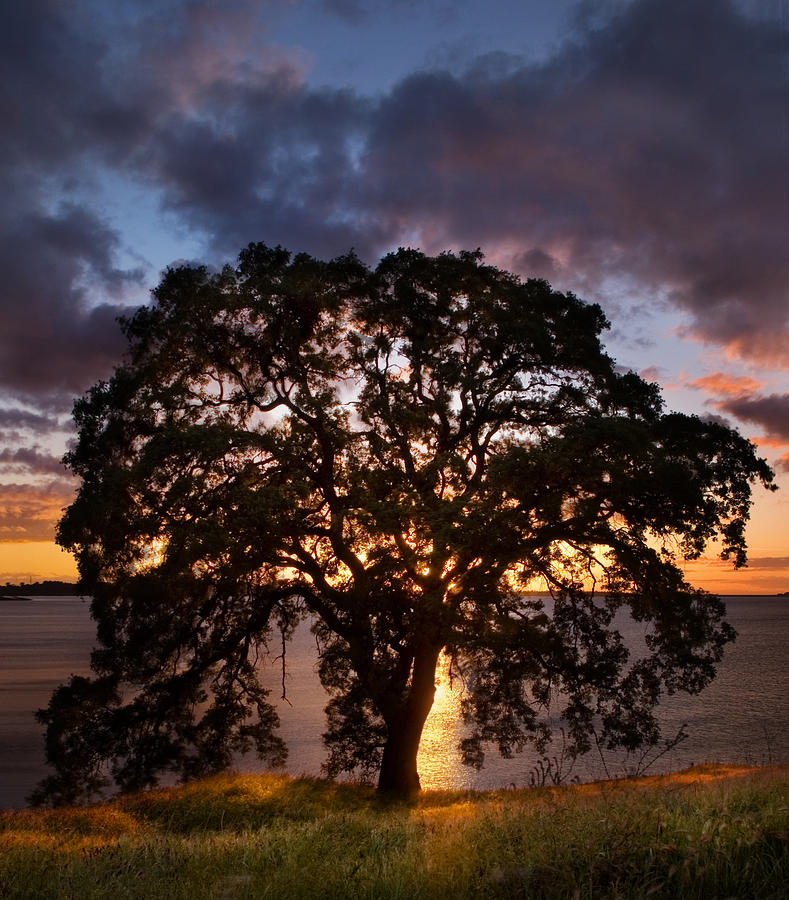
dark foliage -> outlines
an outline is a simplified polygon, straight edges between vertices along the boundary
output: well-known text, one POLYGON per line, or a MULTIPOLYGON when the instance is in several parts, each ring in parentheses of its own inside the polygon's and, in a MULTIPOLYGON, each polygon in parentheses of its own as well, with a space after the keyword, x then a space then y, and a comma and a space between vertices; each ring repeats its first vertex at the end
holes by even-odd
POLYGON ((687 585, 677 559, 698 556, 712 538, 737 567, 745 562, 744 531, 754 481, 770 485, 772 474, 748 441, 721 425, 662 411, 657 387, 617 370, 598 342, 606 323, 600 308, 483 264, 479 252, 429 257, 409 249, 388 255, 373 272, 352 256, 326 262, 257 244, 241 252, 238 267, 213 274, 200 267, 171 269, 154 292, 154 302, 123 323, 130 345, 124 365, 74 406, 80 440, 66 460, 83 485, 59 526, 59 542, 78 556, 83 591, 92 595, 100 645, 93 658, 94 679, 73 678, 38 716, 47 726, 47 755, 56 772, 38 791, 38 801, 70 801, 113 781, 125 790, 153 784, 162 772, 188 778, 227 767, 233 753, 251 750, 275 764, 286 751, 275 735, 277 718, 255 668, 273 632, 288 633, 309 614, 320 650, 320 676, 328 692, 328 772, 380 770, 380 787, 406 791, 417 788, 416 754, 442 650, 451 656, 467 683, 465 760, 479 767, 490 743, 506 755, 547 737, 542 714, 558 705, 571 752, 585 751, 593 738, 611 748, 657 745, 660 737, 653 710, 663 691, 698 691, 712 678, 726 642, 734 637, 719 599, 687 585), (622 606, 647 627, 647 654, 632 659, 613 621, 622 606), (550 591, 548 605, 529 596, 529 587, 550 591))

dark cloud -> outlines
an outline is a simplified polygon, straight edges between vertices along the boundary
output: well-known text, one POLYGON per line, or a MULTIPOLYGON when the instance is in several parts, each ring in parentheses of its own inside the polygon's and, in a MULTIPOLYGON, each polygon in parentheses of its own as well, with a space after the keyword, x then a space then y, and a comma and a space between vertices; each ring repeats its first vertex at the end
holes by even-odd
POLYGON ((32 0, 24 4, 4 4, 0 16, 0 106, 4 113, 4 140, 0 144, 0 189, 4 199, 0 215, 0 391, 60 409, 68 409, 72 398, 109 370, 121 347, 115 317, 123 308, 123 297, 128 288, 140 289, 141 271, 123 271, 115 261, 121 240, 94 210, 73 198, 92 181, 91 162, 99 142, 84 117, 108 102, 100 71, 106 50, 80 22, 79 5, 69 6, 50 0, 32 0))
MULTIPOLYGON (((0 411, 0 468, 47 484, 0 484, 0 540, 47 540, 73 489, 53 456, 32 444, 62 430, 73 396, 110 372, 124 345, 115 317, 142 300, 156 274, 126 246, 125 224, 102 207, 106 182, 134 185, 161 204, 173 226, 203 239, 218 263, 252 240, 264 240, 329 257, 353 248, 369 261, 400 243, 431 250, 482 247, 497 262, 602 299, 613 280, 627 285, 639 304, 669 303, 686 314, 687 333, 764 364, 789 367, 789 133, 789 30, 774 20, 748 16, 730 0, 641 0, 583 3, 573 32, 552 56, 537 64, 507 53, 442 52, 441 66, 412 73, 383 94, 310 86, 300 54, 270 44, 259 0, 169 0, 165 3, 29 0, 0 4, 0 192, 0 396, 12 402, 0 411)), ((718 393, 717 411, 763 427, 773 444, 789 441, 789 394, 762 395, 756 382, 717 375, 695 387, 718 393)), ((345 19, 363 41, 365 20, 392 6, 404 13, 408 0, 368 4, 353 0, 313 0, 313 6, 345 19)))
MULTIPOLYGON (((411 12, 417 5, 417 0, 318 0, 318 5, 331 15, 338 18, 348 25, 360 25, 368 21, 373 17, 379 18, 399 11, 411 12)), ((452 15, 454 4, 443 2, 438 4, 434 12, 442 19, 452 15)))
POLYGON ((10 432, 16 433, 22 430, 29 431, 39 434, 43 434, 62 429, 66 423, 58 417, 16 408, 0 408, 0 442, 10 432))
MULTIPOLYGON (((763 394, 764 382, 748 376, 732 375, 718 371, 686 383, 688 387, 710 393, 713 397, 706 401, 706 405, 735 417, 741 421, 755 424, 762 427, 766 433, 761 442, 779 446, 789 442, 789 394, 763 394)), ((711 421, 719 420, 724 424, 729 424, 728 420, 718 415, 709 415, 705 418, 711 421)))
POLYGON ((663 294, 690 315, 689 332, 744 356, 784 366, 789 358, 789 257, 786 253, 789 145, 782 125, 787 103, 787 33, 774 23, 747 18, 730 3, 701 0, 644 0, 609 7, 605 21, 582 19, 574 38, 544 65, 501 65, 494 55, 473 60, 465 71, 423 71, 409 76, 376 101, 348 92, 309 89, 287 65, 247 81, 230 72, 205 85, 198 111, 186 107, 159 119, 146 144, 145 166, 164 192, 166 205, 192 226, 212 235, 216 251, 228 252, 254 236, 330 256, 353 246, 370 258, 396 243, 416 243, 432 251, 450 246, 493 248, 517 267, 582 291, 595 290, 609 277, 627 277, 643 296, 663 294))
MULTIPOLYGON (((0 211, 0 388, 33 402, 67 410, 74 395, 110 372, 124 345, 115 317, 127 311, 129 302, 144 300, 151 274, 140 268, 127 269, 118 262, 124 247, 119 232, 104 219, 98 192, 103 177, 137 178, 150 184, 152 143, 161 138, 159 122, 184 110, 196 111, 202 101, 201 92, 240 69, 254 74, 258 69, 243 60, 255 38, 256 5, 250 2, 198 0, 154 6, 131 3, 112 5, 109 22, 101 18, 108 10, 85 3, 62 4, 56 0, 30 0, 23 4, 4 4, 0 13, 0 106, 5 128, 0 148, 2 207, 0 211)), ((190 147, 183 159, 196 155, 190 147)))
POLYGON ((58 456, 42 451, 37 447, 26 448, 26 447, 14 449, 7 448, 0 450, 0 471, 6 474, 54 475, 64 477, 68 471, 58 456))
POLYGON ((217 89, 216 115, 199 120, 182 114, 172 118, 153 142, 149 161, 160 183, 165 186, 165 205, 194 227, 211 234, 217 253, 234 253, 252 239, 261 239, 331 256, 355 246, 362 252, 370 252, 385 236, 377 227, 362 227, 363 212, 352 201, 357 177, 352 155, 352 142, 360 140, 367 105, 345 91, 308 92, 278 77, 255 87, 217 89))
POLYGON ((89 289, 113 298, 122 298, 126 288, 139 282, 139 273, 121 271, 112 263, 118 237, 88 210, 69 203, 50 215, 38 210, 16 216, 13 232, 6 228, 0 240, 0 270, 4 273, 0 298, 0 386, 24 397, 70 397, 85 390, 98 376, 107 374, 118 360, 124 343, 115 318, 126 308, 118 302, 89 303, 89 289))
POLYGON ((552 282, 562 277, 562 267, 557 259, 539 248, 533 248, 517 253, 513 257, 513 267, 519 271, 528 273, 534 277, 542 278, 552 282))
POLYGON ((780 440, 785 443, 789 443, 789 394, 771 394, 763 396, 747 396, 728 399, 717 404, 719 408, 744 421, 754 423, 764 428, 771 438, 780 440))
POLYGON ((366 204, 386 220, 392 234, 418 223, 424 243, 529 247, 528 256, 514 258, 565 282, 592 283, 617 273, 668 291, 674 303, 692 315, 692 332, 747 356, 754 352, 784 366, 789 358, 787 286, 789 269, 786 193, 789 188, 789 148, 782 124, 787 104, 787 35, 774 24, 748 21, 726 2, 711 4, 705 0, 644 0, 627 5, 605 28, 584 31, 545 66, 523 68, 503 78, 474 69, 473 76, 423 72, 404 81, 381 104, 371 127, 366 158, 366 204))
POLYGON ((4 134, 0 147, 0 157, 6 165, 17 167, 20 180, 36 176, 39 166, 62 167, 65 161, 83 154, 85 135, 80 125, 80 111, 95 105, 103 50, 91 40, 62 3, 52 0, 28 0, 24 3, 4 3, 0 9, 0 108, 3 116, 4 134))

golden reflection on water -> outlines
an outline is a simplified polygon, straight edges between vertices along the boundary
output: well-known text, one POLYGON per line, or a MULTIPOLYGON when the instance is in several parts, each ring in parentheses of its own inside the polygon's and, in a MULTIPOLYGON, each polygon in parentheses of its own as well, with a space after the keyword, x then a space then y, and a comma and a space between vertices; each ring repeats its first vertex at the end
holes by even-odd
POLYGON ((433 706, 424 727, 417 763, 422 788, 435 790, 463 788, 469 786, 471 770, 462 765, 458 748, 462 736, 463 726, 461 715, 461 703, 463 688, 461 679, 455 676, 450 680, 450 658, 442 653, 436 672, 436 689, 433 706))

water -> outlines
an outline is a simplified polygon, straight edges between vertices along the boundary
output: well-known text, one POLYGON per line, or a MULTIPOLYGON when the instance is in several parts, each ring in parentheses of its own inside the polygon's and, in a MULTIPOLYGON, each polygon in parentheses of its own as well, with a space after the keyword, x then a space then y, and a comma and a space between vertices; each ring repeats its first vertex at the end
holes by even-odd
POLYGON ((95 632, 95 624, 89 617, 89 604, 73 597, 65 598, 39 598, 29 601, 0 601, 0 808, 23 806, 25 797, 46 772, 43 760, 42 729, 33 718, 34 710, 46 706, 53 689, 71 674, 86 674, 89 670, 89 655, 95 632))
MULTIPOLYGON (((676 696, 663 703, 661 717, 669 734, 687 722, 690 738, 656 762, 650 772, 675 770, 699 762, 789 763, 789 698, 786 648, 789 643, 789 599, 775 597, 727 597, 728 619, 739 631, 739 639, 728 650, 716 680, 699 697, 676 696)), ((74 598, 36 598, 29 602, 0 602, 0 808, 24 806, 25 798, 47 770, 43 760, 42 730, 33 717, 34 710, 47 704, 51 691, 71 674, 88 674, 94 628, 87 603, 74 598)), ((526 785, 538 764, 537 754, 528 751, 508 761, 491 752, 479 774, 462 766, 455 748, 462 732, 457 713, 461 690, 456 680, 452 688, 445 674, 439 681, 434 708, 426 726, 419 761, 422 786, 428 788, 494 788, 526 785)), ((314 671, 316 656, 314 639, 304 627, 288 647, 286 687, 289 703, 280 700, 281 733, 291 749, 287 769, 293 775, 318 774, 325 754, 320 740, 326 697, 314 671)), ((600 758, 592 754, 577 762, 571 774, 585 780, 607 775, 600 758)), ((281 666, 273 647, 263 675, 275 698, 281 695, 281 666)), ((625 775, 633 759, 608 757, 606 761, 610 776, 625 775)), ((238 769, 253 772, 260 765, 252 758, 241 758, 238 769)))

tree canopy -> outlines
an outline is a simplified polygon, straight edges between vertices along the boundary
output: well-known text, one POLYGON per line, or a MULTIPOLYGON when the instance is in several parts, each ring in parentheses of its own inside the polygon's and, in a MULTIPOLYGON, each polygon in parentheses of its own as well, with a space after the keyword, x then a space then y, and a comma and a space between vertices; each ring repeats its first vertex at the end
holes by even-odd
POLYGON ((442 650, 465 678, 463 761, 480 767, 490 745, 506 755, 550 737, 543 713, 557 707, 574 752, 584 752, 593 738, 614 749, 655 745, 660 736, 654 708, 664 692, 696 692, 709 682, 732 634, 720 599, 688 585, 680 560, 699 556, 712 539, 736 567, 746 563, 744 529, 756 480, 769 487, 773 474, 748 441, 725 425, 663 410, 657 386, 618 370, 599 342, 606 321, 600 307, 485 264, 479 251, 431 256, 401 248, 371 270, 352 254, 329 262, 251 243, 234 266, 215 273, 196 265, 167 270, 149 305, 124 321, 128 353, 109 382, 96 384, 74 407, 79 440, 66 459, 82 486, 59 526, 58 541, 75 554, 99 633, 90 678, 76 677, 58 689, 38 718, 47 725, 46 754, 55 771, 38 789, 37 800, 66 803, 115 782, 122 790, 151 786, 163 772, 187 778, 226 768, 236 753, 252 751, 273 765, 286 758, 275 709, 259 679, 259 662, 271 639, 284 640, 308 617, 319 647, 319 678, 327 691, 326 772, 379 773, 379 787, 407 793, 418 788, 416 756, 442 650), (621 607, 647 628, 646 652, 633 655, 613 622, 621 607), (529 593, 534 587, 551 594, 548 603, 529 593))

